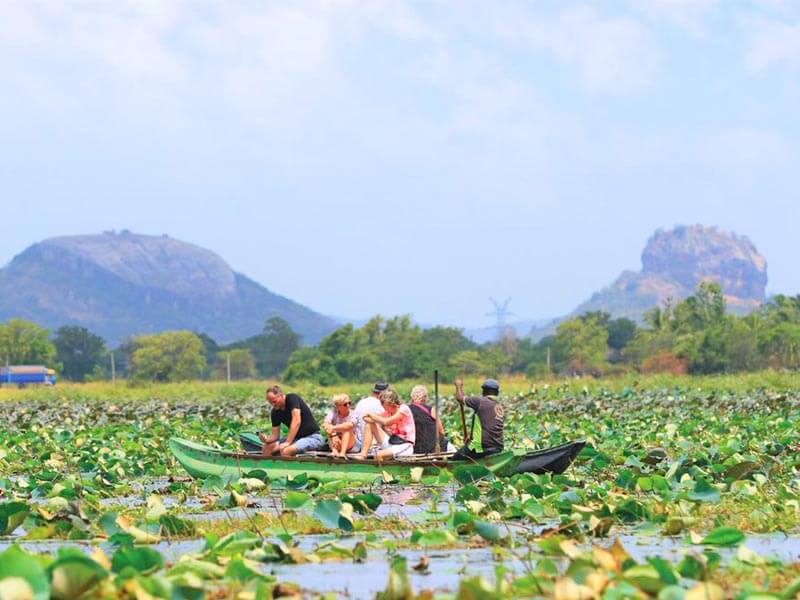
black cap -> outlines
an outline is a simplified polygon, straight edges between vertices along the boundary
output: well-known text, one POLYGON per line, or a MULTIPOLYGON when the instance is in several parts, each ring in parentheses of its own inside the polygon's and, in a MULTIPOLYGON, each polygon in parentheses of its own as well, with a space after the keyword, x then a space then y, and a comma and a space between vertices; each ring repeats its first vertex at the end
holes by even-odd
POLYGON ((492 391, 499 394, 500 386, 498 381, 494 379, 488 379, 483 382, 482 386, 482 390, 487 391, 492 391))
POLYGON ((379 393, 384 391, 389 388, 389 384, 385 382, 377 382, 374 386, 372 391, 374 392, 372 393, 379 393))

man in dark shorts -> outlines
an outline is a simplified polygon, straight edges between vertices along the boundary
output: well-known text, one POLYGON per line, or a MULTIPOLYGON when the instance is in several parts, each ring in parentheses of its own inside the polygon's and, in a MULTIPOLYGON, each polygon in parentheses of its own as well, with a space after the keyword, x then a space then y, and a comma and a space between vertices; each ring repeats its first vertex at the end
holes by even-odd
POLYGON ((464 447, 458 450, 451 460, 474 460, 501 452, 504 448, 504 408, 499 402, 500 385, 495 379, 488 379, 482 384, 482 396, 464 396, 462 380, 456 379, 456 398, 460 404, 468 406, 474 410, 481 424, 482 433, 481 438, 482 452, 478 452, 469 447, 471 440, 467 439, 464 447))
POLYGON ((272 432, 269 436, 262 432, 258 434, 263 443, 263 454, 267 456, 278 454, 285 456, 292 456, 306 452, 320 450, 324 447, 325 442, 313 413, 303 399, 297 394, 285 394, 277 384, 268 388, 266 395, 268 401, 272 407, 271 414, 272 432), (286 437, 280 438, 281 424, 288 426, 288 431, 286 437))

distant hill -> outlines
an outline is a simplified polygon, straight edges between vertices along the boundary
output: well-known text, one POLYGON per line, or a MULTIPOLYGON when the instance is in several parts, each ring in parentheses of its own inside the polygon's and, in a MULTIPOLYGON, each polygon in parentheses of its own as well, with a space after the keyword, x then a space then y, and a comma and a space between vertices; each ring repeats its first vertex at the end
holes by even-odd
MULTIPOLYGON (((569 318, 591 311, 605 311, 616 317, 628 317, 640 322, 645 312, 670 300, 674 303, 692 295, 702 281, 712 281, 721 284, 729 310, 741 313, 752 312, 766 301, 767 262, 748 238, 703 225, 677 226, 669 231, 659 230, 648 240, 642 254, 642 269, 638 271, 624 271, 612 284, 593 295, 565 318, 569 318)), ((537 339, 553 332, 558 323, 565 319, 557 319, 547 326, 533 329, 531 335, 537 339)))
POLYGON ((52 238, 30 246, 0 271, 0 321, 15 317, 29 319, 51 328, 72 324, 85 326, 115 345, 129 335, 176 329, 187 329, 207 333, 220 342, 234 341, 260 332, 266 320, 275 316, 283 317, 302 337, 305 344, 314 344, 337 327, 335 321, 289 299, 276 294, 234 270, 212 251, 165 236, 149 236, 124 232, 52 238))

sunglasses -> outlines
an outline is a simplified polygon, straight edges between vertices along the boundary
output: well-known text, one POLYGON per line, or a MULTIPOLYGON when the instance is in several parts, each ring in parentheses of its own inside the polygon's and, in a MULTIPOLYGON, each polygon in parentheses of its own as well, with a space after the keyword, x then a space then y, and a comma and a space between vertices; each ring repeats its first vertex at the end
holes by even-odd
POLYGON ((344 403, 336 405, 337 406, 351 406, 352 403, 351 402, 347 402, 345 403, 344 403))

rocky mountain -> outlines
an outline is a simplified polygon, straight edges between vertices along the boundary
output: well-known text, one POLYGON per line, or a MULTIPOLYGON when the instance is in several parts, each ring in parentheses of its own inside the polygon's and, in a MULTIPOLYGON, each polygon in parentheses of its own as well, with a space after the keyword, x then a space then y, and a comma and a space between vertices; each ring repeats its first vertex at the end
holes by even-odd
POLYGON ((696 225, 677 227, 669 231, 659 230, 648 241, 642 255, 642 269, 638 271, 624 271, 611 285, 597 293, 575 310, 576 314, 602 309, 616 316, 626 316, 639 319, 645 310, 659 305, 668 299, 678 301, 694 293, 700 281, 712 281, 721 284, 729 309, 739 312, 749 312, 764 303, 767 280, 767 262, 748 238, 711 227, 696 225))
POLYGON ((305 344, 314 344, 337 326, 334 320, 273 292, 232 269, 223 259, 209 250, 165 236, 139 235, 127 232, 52 238, 29 247, 0 271, 0 320, 16 317, 29 319, 51 328, 69 324, 85 326, 114 345, 130 335, 177 329, 187 329, 206 333, 222 343, 244 338, 260 332, 266 320, 275 316, 283 317, 302 337, 305 344))

